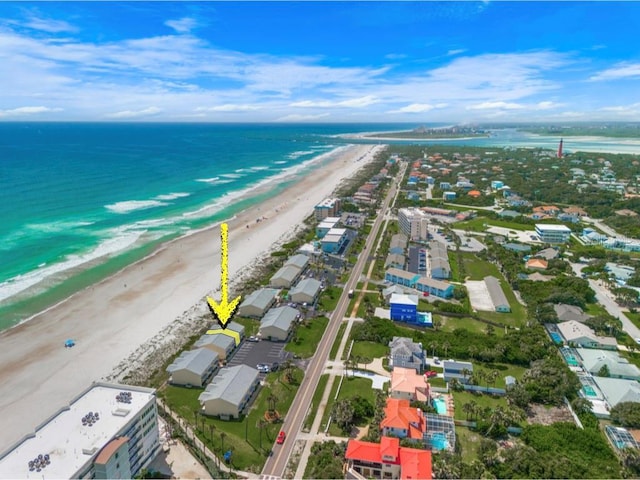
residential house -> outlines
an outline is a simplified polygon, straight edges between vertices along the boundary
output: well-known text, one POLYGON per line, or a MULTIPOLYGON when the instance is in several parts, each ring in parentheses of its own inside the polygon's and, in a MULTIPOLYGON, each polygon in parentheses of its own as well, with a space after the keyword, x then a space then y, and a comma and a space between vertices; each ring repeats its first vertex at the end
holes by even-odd
POLYGON ((399 295, 405 294, 405 292, 403 288, 398 285, 390 285, 392 286, 386 288, 382 291, 383 297, 386 303, 388 304, 392 295, 395 294, 401 294, 399 295))
POLYGON ((358 440, 349 440, 345 457, 347 464, 347 478, 354 478, 359 480, 372 479, 387 479, 391 480, 408 479, 430 480, 432 477, 431 452, 427 450, 422 450, 404 447, 400 447, 400 439, 382 436, 379 443, 366 442, 358 440))
POLYGON ((391 296, 390 303, 390 316, 391 320, 413 323, 417 322, 417 317, 418 295, 395 294, 391 296))
POLYGON ((235 340, 232 336, 217 334, 204 334, 194 343, 194 348, 206 348, 216 353, 221 361, 226 361, 236 348, 236 344, 235 340))
POLYGON ((502 247, 508 250, 513 251, 517 253, 527 253, 531 251, 531 247, 532 246, 523 244, 515 243, 506 243, 502 245, 502 247))
POLYGON ((590 348, 608 350, 617 350, 617 342, 615 338, 596 335, 592 329, 582 323, 571 319, 570 321, 562 322, 556 325, 562 336, 569 345, 574 345, 585 348, 590 348))
POLYGON ((407 235, 400 233, 392 236, 390 243, 389 250, 389 254, 404 254, 406 248, 408 243, 408 239, 407 235))
POLYGON ((449 262, 448 254, 446 245, 437 241, 433 241, 429 242, 429 248, 430 261, 431 277, 435 279, 445 280, 450 278, 451 274, 451 270, 449 262))
POLYGON ((294 302, 300 304, 306 303, 309 304, 313 304, 321 291, 322 284, 319 280, 312 278, 305 278, 289 291, 289 298, 294 302))
POLYGON ((568 242, 571 234, 571 229, 565 225, 559 224, 535 224, 535 229, 536 233, 541 240, 546 243, 564 243, 568 242))
POLYGON ((559 257, 560 253, 556 248, 553 248, 549 247, 551 248, 546 248, 537 252, 534 256, 548 260, 550 260, 555 259, 559 257))
POLYGON ((422 344, 413 342, 410 338, 404 337, 395 337, 389 342, 390 352, 390 366, 395 369, 396 367, 407 368, 411 368, 421 373, 425 365, 425 355, 422 346, 422 344))
POLYGON ((274 341, 286 341, 293 330, 296 320, 300 314, 298 310, 289 306, 283 306, 270 309, 261 320, 259 329, 260 335, 263 339, 274 341))
POLYGON ((602 393, 610 409, 623 402, 629 402, 640 403, 640 382, 632 380, 597 376, 593 378, 598 388, 602 393))
POLYGON ((246 365, 223 368, 213 379, 204 392, 200 394, 199 398, 203 414, 211 416, 217 416, 224 420, 232 418, 238 418, 245 412, 260 384, 259 375, 257 370, 246 365))
POLYGON ((446 360, 442 362, 443 364, 443 369, 444 381, 449 382, 455 378, 460 382, 466 384, 469 380, 473 373, 473 364, 469 362, 463 362, 448 360, 446 360))
POLYGON ((280 290, 272 288, 262 288, 249 294, 240 305, 238 311, 239 316, 261 318, 266 312, 276 301, 280 290))
POLYGON ((205 385, 218 369, 218 354, 206 348, 201 348, 196 350, 184 351, 165 369, 170 374, 169 383, 174 385, 202 387, 205 385))
POLYGON ((572 320, 580 322, 583 322, 591 318, 591 315, 585 314, 580 307, 572 305, 564 304, 555 304, 553 307, 555 311, 559 321, 563 322, 572 320))
MULTIPOLYGON (((407 439, 419 442, 423 442, 426 431, 426 424, 424 415, 420 408, 411 407, 409 399, 387 398, 386 405, 384 411, 384 417, 380 425, 380 431, 383 436, 391 436, 402 439, 407 439)), ((414 373, 415 371, 409 370, 414 373)))
POLYGON ((214 335, 218 334, 225 335, 229 336, 233 338, 237 347, 245 336, 245 327, 237 322, 233 321, 227 323, 225 329, 218 323, 213 324, 210 328, 206 333, 209 335, 214 335))
POLYGON ((548 261, 542 258, 533 257, 528 259, 525 264, 526 268, 532 270, 546 270, 548 267, 548 261))
POLYGON ((405 399, 409 401, 416 401, 427 402, 430 398, 430 387, 424 375, 420 374, 413 368, 407 368, 395 366, 391 373, 391 378, 390 397, 397 399, 405 399))
POLYGON ((503 290, 499 280, 492 276, 488 276, 483 278, 493 304, 496 312, 507 313, 511 311, 510 305, 503 290))
POLYGON ((301 270, 294 265, 283 265, 271 278, 269 282, 270 286, 278 288, 290 288, 296 281, 301 274, 301 270))
POLYGON ((581 363, 584 369, 593 375, 599 376, 605 365, 608 372, 609 378, 619 378, 631 380, 640 380, 640 369, 625 358, 620 356, 617 351, 599 350, 583 348, 576 350, 581 360, 581 363))

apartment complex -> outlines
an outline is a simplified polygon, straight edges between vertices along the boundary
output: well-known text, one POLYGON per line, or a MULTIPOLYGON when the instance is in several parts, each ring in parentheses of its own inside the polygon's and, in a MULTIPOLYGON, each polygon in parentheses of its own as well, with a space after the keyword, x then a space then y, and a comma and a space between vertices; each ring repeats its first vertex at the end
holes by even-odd
POLYGON ((37 428, 35 432, 26 436, 8 450, 0 455, 0 478, 94 478, 98 479, 119 478, 133 478, 156 457, 160 450, 155 389, 104 383, 95 383, 37 428))
POLYGON ((399 227, 402 232, 409 237, 411 241, 427 240, 428 236, 427 225, 428 227, 428 215, 421 210, 416 208, 402 208, 398 210, 398 217, 399 227))
POLYGON ((336 198, 327 198, 315 206, 314 211, 316 219, 320 221, 328 217, 339 217, 341 207, 341 203, 340 199, 336 198))

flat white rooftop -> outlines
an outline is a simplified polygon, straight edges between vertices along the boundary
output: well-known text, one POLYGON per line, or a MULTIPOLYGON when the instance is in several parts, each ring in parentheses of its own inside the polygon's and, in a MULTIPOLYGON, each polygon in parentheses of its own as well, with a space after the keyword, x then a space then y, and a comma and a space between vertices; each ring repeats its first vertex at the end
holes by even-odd
POLYGON ((155 396, 155 390, 143 388, 100 383, 94 385, 36 429, 35 433, 27 436, 0 457, 0 478, 15 479, 52 479, 73 478, 75 474, 89 463, 110 440, 124 428, 155 396), (49 455, 50 463, 39 471, 29 469, 29 461, 36 459, 40 455, 49 455), (117 401, 116 397, 126 391, 130 403, 117 401), (83 425, 83 419, 91 412, 94 421, 83 425))
POLYGON ((535 228, 539 231, 546 231, 553 232, 551 231, 559 232, 563 232, 570 233, 571 229, 565 225, 559 224, 535 224, 535 228))

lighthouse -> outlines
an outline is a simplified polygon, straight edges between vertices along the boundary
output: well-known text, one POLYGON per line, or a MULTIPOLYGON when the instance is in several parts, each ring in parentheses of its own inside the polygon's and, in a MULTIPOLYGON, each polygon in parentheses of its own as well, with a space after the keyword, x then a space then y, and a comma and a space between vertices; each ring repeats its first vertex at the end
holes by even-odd
POLYGON ((557 153, 557 158, 562 158, 563 156, 563 139, 561 139, 559 145, 557 153))

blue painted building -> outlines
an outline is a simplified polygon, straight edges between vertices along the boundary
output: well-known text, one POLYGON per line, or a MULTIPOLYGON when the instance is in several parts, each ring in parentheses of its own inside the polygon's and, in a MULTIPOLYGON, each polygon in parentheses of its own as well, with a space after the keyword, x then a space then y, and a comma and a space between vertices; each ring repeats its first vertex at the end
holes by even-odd
POLYGON ((346 229, 340 228, 331 228, 321 240, 321 247, 323 252, 328 253, 335 253, 341 250, 348 239, 346 229))
POLYGON ((413 323, 417 323, 417 317, 418 295, 392 294, 390 301, 390 316, 391 320, 413 323))
POLYGON ((454 286, 450 283, 438 280, 395 268, 389 268, 385 274, 385 280, 394 284, 416 289, 420 292, 424 294, 437 296, 441 298, 449 298, 453 296, 454 286))

